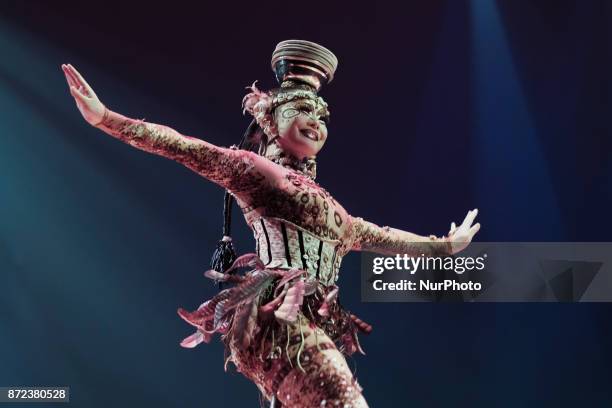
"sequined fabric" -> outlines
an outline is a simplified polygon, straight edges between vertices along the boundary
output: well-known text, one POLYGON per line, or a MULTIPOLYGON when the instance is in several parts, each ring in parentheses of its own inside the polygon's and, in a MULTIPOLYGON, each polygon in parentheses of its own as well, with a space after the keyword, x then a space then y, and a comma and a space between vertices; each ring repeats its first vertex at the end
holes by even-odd
POLYGON ((182 342, 183 347, 192 347, 211 340, 213 334, 220 333, 227 349, 229 362, 255 383, 267 400, 275 397, 285 407, 367 407, 360 388, 342 356, 361 351, 356 331, 370 332, 372 327, 340 307, 336 282, 342 258, 351 250, 367 250, 380 253, 441 254, 448 248, 445 242, 374 224, 351 216, 331 195, 300 168, 291 168, 291 161, 285 161, 280 165, 254 153, 241 150, 218 147, 204 141, 183 135, 168 127, 128 118, 109 110, 99 128, 122 141, 145 151, 173 159, 231 192, 237 200, 248 224, 253 229, 257 253, 240 257, 235 269, 250 268, 245 274, 208 272, 208 277, 235 284, 205 302, 195 311, 179 310, 180 316, 197 330, 182 342))

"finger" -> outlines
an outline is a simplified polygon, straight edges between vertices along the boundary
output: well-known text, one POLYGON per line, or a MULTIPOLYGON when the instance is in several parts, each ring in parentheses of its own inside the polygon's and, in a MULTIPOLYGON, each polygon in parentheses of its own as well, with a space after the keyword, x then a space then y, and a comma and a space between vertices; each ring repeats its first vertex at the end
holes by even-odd
POLYGON ((67 64, 67 67, 69 71, 78 84, 84 84, 84 79, 81 74, 77 71, 75 67, 70 64, 67 64))
POLYGON ((451 224, 451 230, 453 233, 456 229, 456 225, 453 221, 451 224))
POLYGON ((78 85, 74 78, 72 76, 70 72, 67 67, 68 66, 62 65, 62 69, 68 82, 69 86, 73 86, 78 87, 78 85))
POLYGON ((77 87, 78 86, 74 81, 70 75, 68 73, 64 72, 67 82, 69 86, 73 86, 77 87))
POLYGON ((476 223, 475 225, 471 227, 469 231, 470 239, 479 231, 480 227, 480 223, 476 223))
POLYGON ((77 89, 80 84, 79 80, 78 79, 74 73, 73 73, 68 65, 65 65, 65 71, 70 78, 74 85, 77 89))
POLYGON ((86 96, 94 96, 93 93, 83 81, 82 77, 78 76, 76 72, 71 70, 72 76, 75 80, 77 84, 77 90, 86 96))
POLYGON ((474 210, 469 211, 464 220, 462 224, 462 226, 469 227, 473 222, 478 213, 478 209, 474 209, 474 210))
POLYGON ((78 91, 78 89, 73 86, 70 87, 70 92, 71 94, 74 98, 78 105, 84 102, 85 102, 84 99, 83 95, 78 91))
POLYGON ((87 91, 88 94, 94 96, 95 94, 92 88, 91 87, 78 71, 70 64, 68 64, 71 70, 75 75, 83 86, 84 86, 87 91))
POLYGON ((84 95, 78 90, 74 87, 72 85, 70 88, 70 91, 73 96, 77 101, 78 102, 87 103, 88 101, 88 97, 84 95))

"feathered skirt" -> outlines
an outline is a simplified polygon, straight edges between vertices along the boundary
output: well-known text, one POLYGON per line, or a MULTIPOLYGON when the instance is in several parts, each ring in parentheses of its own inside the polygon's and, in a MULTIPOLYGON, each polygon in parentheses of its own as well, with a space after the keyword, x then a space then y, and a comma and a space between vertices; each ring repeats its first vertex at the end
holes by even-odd
POLYGON ((238 258, 230 268, 223 273, 211 270, 204 273, 207 277, 223 283, 234 283, 233 287, 224 289, 212 298, 206 301, 196 311, 178 310, 179 316, 196 328, 196 332, 183 340, 180 346, 192 348, 203 342, 209 342, 215 333, 219 333, 226 347, 226 363, 233 362, 239 371, 255 382, 266 397, 271 398, 276 392, 285 367, 302 366, 303 362, 308 360, 309 350, 305 346, 305 332, 323 332, 326 341, 316 344, 317 349, 336 348, 346 356, 358 352, 363 353, 357 335, 358 331, 369 333, 372 327, 342 308, 338 300, 338 286, 323 286, 317 279, 308 279, 305 271, 300 269, 267 269, 256 254, 247 254, 238 258), (251 269, 242 276, 235 273, 238 269, 247 267, 251 269))

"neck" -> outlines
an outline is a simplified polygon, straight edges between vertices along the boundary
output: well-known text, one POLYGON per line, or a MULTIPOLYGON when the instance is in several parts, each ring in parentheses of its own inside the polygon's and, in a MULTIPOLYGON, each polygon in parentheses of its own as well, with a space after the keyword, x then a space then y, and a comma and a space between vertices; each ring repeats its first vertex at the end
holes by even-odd
POLYGON ((284 167, 289 168, 302 174, 314 180, 316 176, 316 164, 315 157, 307 157, 300 159, 290 154, 281 148, 276 141, 274 141, 268 145, 264 156, 268 159, 284 167))

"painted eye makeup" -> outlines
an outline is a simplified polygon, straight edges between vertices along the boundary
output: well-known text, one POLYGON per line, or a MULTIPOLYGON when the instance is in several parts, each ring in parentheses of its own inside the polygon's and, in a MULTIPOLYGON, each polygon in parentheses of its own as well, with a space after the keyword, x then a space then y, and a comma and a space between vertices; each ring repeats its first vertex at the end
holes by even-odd
POLYGON ((300 111, 301 112, 308 114, 312 114, 314 110, 314 109, 311 105, 305 104, 301 104, 296 106, 296 109, 300 111))
POLYGON ((327 126, 329 123, 329 118, 327 110, 320 110, 315 113, 315 107, 309 104, 305 103, 300 103, 302 104, 297 104, 293 107, 287 108, 283 111, 281 116, 285 119, 290 119, 295 117, 303 113, 308 116, 315 117, 320 121, 324 122, 327 126))
POLYGON ((288 108, 284 110, 283 111, 281 115, 284 119, 289 119, 297 116, 301 113, 300 112, 298 109, 294 108, 288 108))

